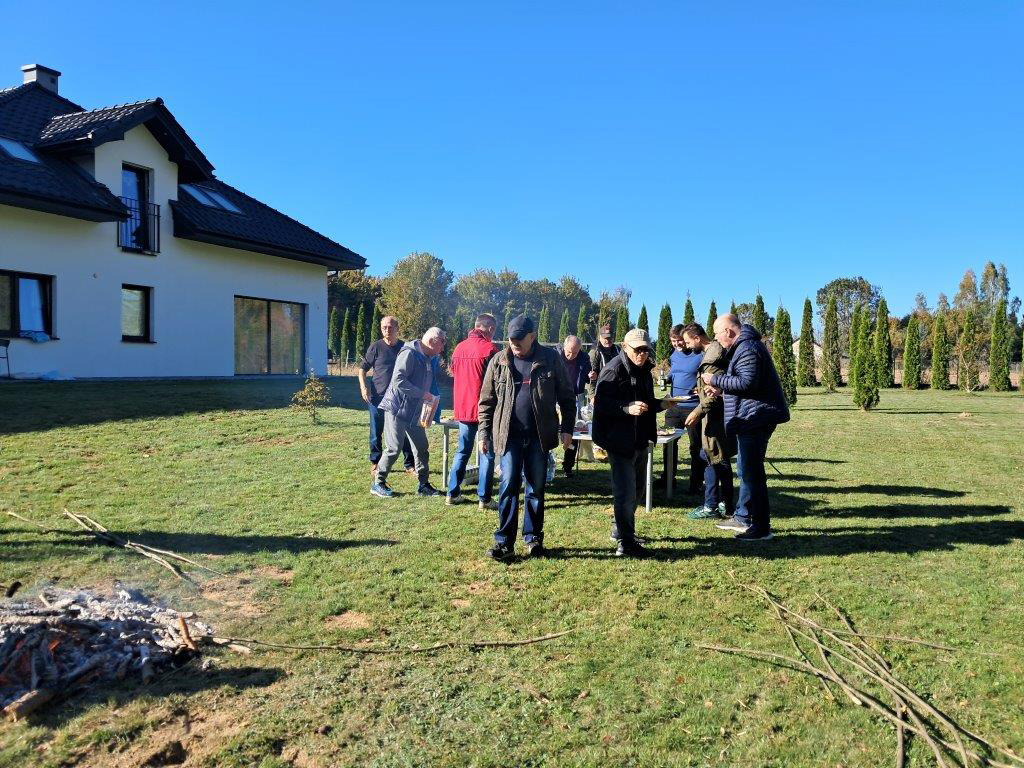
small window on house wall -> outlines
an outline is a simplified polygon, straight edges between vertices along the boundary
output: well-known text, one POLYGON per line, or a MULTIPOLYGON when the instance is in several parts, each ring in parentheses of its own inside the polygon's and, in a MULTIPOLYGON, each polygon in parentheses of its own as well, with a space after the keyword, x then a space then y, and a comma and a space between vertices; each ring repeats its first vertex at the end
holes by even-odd
POLYGON ((51 309, 52 277, 48 276, 8 271, 0 271, 0 336, 24 336, 37 333, 52 334, 52 313, 51 309))
POLYGON ((129 342, 152 342, 151 323, 151 306, 152 288, 143 286, 124 284, 122 288, 121 301, 121 309, 122 341, 129 342))

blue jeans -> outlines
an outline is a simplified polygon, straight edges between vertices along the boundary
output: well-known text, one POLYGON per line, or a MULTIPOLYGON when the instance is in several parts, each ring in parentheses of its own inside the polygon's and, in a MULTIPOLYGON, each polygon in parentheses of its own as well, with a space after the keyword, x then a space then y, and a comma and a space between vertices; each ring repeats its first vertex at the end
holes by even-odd
POLYGON ((548 452, 542 448, 536 435, 523 436, 509 435, 505 451, 500 458, 501 474, 498 507, 499 524, 494 536, 496 544, 511 547, 514 543, 518 528, 519 494, 525 477, 523 520, 523 540, 528 543, 534 542, 543 543, 544 488, 546 477, 548 452))
MULTIPOLYGON (((477 422, 460 422, 457 448, 454 456, 448 481, 447 494, 453 498, 461 495, 461 487, 470 458, 476 449, 477 422)), ((480 454, 478 483, 477 487, 479 499, 486 502, 491 500, 493 489, 493 472, 494 454, 492 450, 485 454, 480 454)))
POLYGON ((734 514, 739 521, 751 525, 756 533, 766 533, 771 531, 769 501, 766 481, 765 462, 766 450, 774 427, 763 429, 737 435, 737 473, 740 479, 739 500, 734 514))
POLYGON ((709 462, 706 453, 702 447, 700 457, 705 462, 704 477, 705 499, 704 506, 713 510, 720 502, 724 502, 727 512, 731 514, 734 508, 734 491, 733 474, 730 460, 728 459, 719 464, 713 464, 709 462))
MULTIPOLYGON (((382 446, 384 422, 384 411, 379 409, 372 399, 367 405, 369 416, 369 461, 375 465, 379 463, 383 452, 382 446)), ((405 469, 412 469, 415 465, 412 449, 407 436, 402 446, 402 450, 405 469)))

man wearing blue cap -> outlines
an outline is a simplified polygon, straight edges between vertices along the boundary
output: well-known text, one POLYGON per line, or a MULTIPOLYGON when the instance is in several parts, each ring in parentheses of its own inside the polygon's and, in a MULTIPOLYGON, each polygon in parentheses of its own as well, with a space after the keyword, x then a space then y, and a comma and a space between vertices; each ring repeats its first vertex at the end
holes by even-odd
POLYGON ((519 494, 525 475, 524 510, 522 531, 528 557, 540 557, 545 554, 543 544, 544 493, 548 453, 561 442, 563 448, 571 447, 575 417, 575 395, 557 351, 537 343, 533 321, 523 314, 512 319, 508 326, 508 347, 494 355, 487 366, 480 394, 478 439, 481 451, 487 453, 492 448, 502 468, 498 508, 499 523, 488 556, 499 561, 512 558, 518 528, 519 494))

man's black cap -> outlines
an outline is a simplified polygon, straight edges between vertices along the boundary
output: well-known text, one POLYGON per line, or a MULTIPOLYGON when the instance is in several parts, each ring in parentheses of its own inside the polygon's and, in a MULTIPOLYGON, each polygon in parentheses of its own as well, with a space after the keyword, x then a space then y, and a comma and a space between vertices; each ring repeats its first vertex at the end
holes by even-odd
POLYGON ((511 320, 508 325, 508 339, 521 340, 528 334, 534 331, 534 325, 531 319, 525 315, 519 315, 511 320))

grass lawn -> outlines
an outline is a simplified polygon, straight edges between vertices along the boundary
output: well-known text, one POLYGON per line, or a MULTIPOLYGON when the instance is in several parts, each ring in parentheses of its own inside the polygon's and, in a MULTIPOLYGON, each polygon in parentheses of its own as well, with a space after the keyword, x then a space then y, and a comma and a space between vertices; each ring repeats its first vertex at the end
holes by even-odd
MULTIPOLYGON (((866 631, 905 635, 963 648, 956 653, 908 645, 885 646, 898 674, 960 722, 1024 753, 1024 400, 1020 395, 885 391, 880 409, 865 415, 853 409, 849 395, 802 390, 791 422, 778 430, 768 451, 783 477, 768 469, 777 539, 764 545, 739 544, 707 522, 684 519, 694 499, 658 500, 653 515, 638 514, 638 529, 660 556, 650 561, 615 560, 608 536, 608 465, 588 464, 576 480, 557 479, 549 489, 546 539, 552 558, 501 565, 483 559, 495 523, 492 513, 415 497, 415 479, 399 473, 392 484, 402 495, 388 502, 369 496, 365 414, 353 378, 329 379, 335 402, 318 425, 285 407, 297 381, 0 383, 0 510, 15 510, 68 532, 49 535, 0 513, 0 582, 110 587, 115 581, 149 590, 213 623, 219 633, 289 643, 429 644, 450 639, 513 639, 576 628, 571 636, 532 646, 409 656, 356 656, 334 653, 259 651, 250 656, 218 655, 211 671, 188 668, 142 689, 128 686, 79 697, 27 724, 0 724, 0 766, 137 765, 173 738, 183 740, 191 766, 607 765, 876 766, 893 763, 893 730, 862 709, 827 701, 814 681, 792 672, 695 649, 697 643, 715 643, 791 653, 786 636, 762 603, 738 584, 761 584, 798 610, 809 609, 818 590, 844 607, 866 631), (212 563, 228 577, 198 573, 202 591, 179 583, 158 565, 82 537, 60 513, 63 507, 87 513, 117 532, 212 563)), ((910 765, 933 764, 928 748, 914 740, 910 765)), ((440 486, 440 437, 433 429, 434 484, 440 486)))

